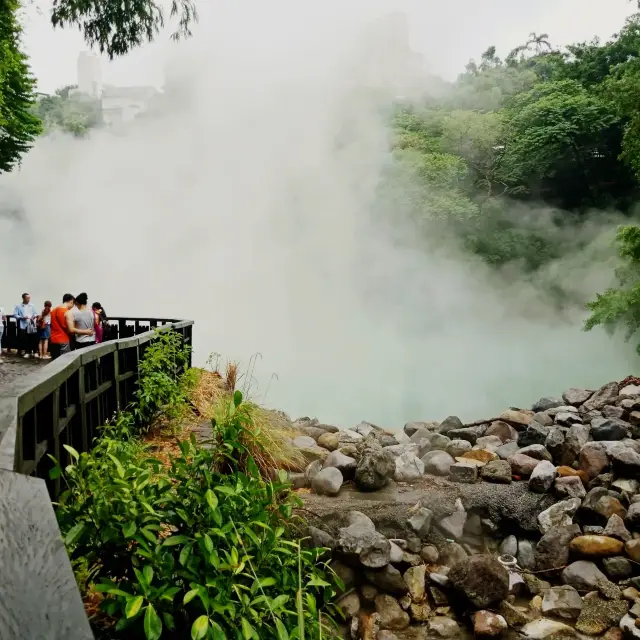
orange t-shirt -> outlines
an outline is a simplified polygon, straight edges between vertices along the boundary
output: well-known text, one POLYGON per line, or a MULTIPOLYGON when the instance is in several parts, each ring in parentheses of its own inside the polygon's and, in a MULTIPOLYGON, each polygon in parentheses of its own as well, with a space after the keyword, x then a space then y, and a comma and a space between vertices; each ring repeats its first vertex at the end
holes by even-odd
POLYGON ((65 315, 68 310, 66 306, 59 306, 51 311, 51 329, 50 342, 56 344, 65 344, 70 342, 70 339, 65 318, 65 315))

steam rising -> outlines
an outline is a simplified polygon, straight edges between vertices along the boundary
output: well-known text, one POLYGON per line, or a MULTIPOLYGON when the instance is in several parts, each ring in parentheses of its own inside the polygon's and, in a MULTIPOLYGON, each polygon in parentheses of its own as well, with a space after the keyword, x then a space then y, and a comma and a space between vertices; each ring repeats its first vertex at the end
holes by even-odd
MULTIPOLYGON (((316 415, 324 421, 345 425, 366 419, 394 428, 407 420, 440 419, 453 413, 469 419, 487 417, 511 405, 522 405, 572 386, 595 386, 629 374, 632 348, 597 333, 580 332, 581 311, 553 311, 539 285, 514 274, 499 278, 458 250, 455 239, 436 239, 427 250, 415 247, 400 207, 386 213, 397 222, 388 227, 372 218, 381 171, 389 159, 385 107, 398 88, 369 92, 371 47, 383 46, 367 25, 383 13, 382 3, 242 3, 202 3, 200 24, 191 42, 170 49, 189 99, 158 118, 137 122, 123 137, 100 131, 84 142, 56 136, 40 140, 19 171, 0 179, 2 205, 22 208, 22 219, 0 219, 0 298, 7 307, 28 289, 37 303, 84 290, 104 304, 110 315, 173 316, 195 319, 195 361, 202 364, 213 350, 247 364, 252 354, 259 353, 252 393, 262 400, 272 372, 279 377, 271 382, 266 403, 296 415, 316 415)), ((589 294, 608 282, 611 264, 592 264, 585 255, 574 257, 556 272, 589 294)), ((408 77, 400 55, 394 79, 408 77)))

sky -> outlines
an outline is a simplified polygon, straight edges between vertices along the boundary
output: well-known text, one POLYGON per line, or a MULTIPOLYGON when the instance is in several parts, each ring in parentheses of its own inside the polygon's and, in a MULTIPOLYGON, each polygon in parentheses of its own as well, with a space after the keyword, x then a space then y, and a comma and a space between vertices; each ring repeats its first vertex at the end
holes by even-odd
MULTIPOLYGON (((477 57, 492 43, 503 54, 524 41, 530 32, 548 33, 553 44, 557 45, 590 39, 595 35, 606 39, 618 30, 626 17, 633 12, 635 5, 627 0, 489 0, 479 3, 475 0, 431 3, 418 0, 401 0, 388 5, 405 11, 409 15, 412 47, 424 55, 428 70, 452 79, 472 57, 477 57)), ((87 47, 76 29, 53 29, 49 20, 50 4, 45 0, 37 0, 26 9, 24 42, 41 92, 51 92, 61 86, 75 82, 77 55, 87 47)), ((162 86, 164 64, 174 56, 179 45, 170 42, 166 31, 155 43, 144 47, 119 60, 111 62, 105 59, 102 65, 103 82, 110 84, 162 86)), ((208 21, 215 18, 216 4, 213 0, 199 0, 197 4, 202 17, 200 25, 195 27, 194 38, 206 37, 208 21)), ((277 13, 285 3, 281 0, 265 3, 267 9, 277 13)), ((261 28, 257 19, 253 24, 246 24, 247 30, 261 28)), ((235 4, 241 12, 247 0, 238 0, 235 4)))

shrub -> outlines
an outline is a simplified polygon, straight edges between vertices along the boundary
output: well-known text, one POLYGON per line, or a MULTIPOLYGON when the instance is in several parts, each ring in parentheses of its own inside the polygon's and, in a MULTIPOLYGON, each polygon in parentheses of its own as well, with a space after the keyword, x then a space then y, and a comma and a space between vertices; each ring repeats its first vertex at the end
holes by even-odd
POLYGON ((169 638, 266 640, 335 638, 330 601, 335 592, 324 563, 323 549, 304 549, 292 530, 291 519, 298 499, 283 478, 265 482, 247 444, 252 437, 251 411, 238 390, 212 421, 217 447, 207 448, 196 443, 195 437, 179 443, 180 453, 167 469, 156 459, 145 456, 136 439, 107 431, 91 453, 78 454, 68 447, 75 462, 63 471, 58 466, 54 469, 67 483, 56 512, 72 561, 81 561, 88 585, 103 594, 102 610, 114 620, 117 637, 169 638))

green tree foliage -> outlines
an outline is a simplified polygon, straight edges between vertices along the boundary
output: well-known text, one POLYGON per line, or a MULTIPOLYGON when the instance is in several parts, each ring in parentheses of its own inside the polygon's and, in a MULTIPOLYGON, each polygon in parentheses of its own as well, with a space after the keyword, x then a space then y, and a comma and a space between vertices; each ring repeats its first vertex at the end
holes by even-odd
MULTIPOLYGON (((118 0, 54 0, 53 5, 52 22, 55 27, 77 26, 83 34, 87 44, 112 58, 128 53, 132 49, 145 43, 153 41, 165 24, 166 12, 162 5, 152 0, 133 0, 124 4, 118 0)), ((171 19, 177 20, 177 26, 171 36, 176 40, 191 35, 191 27, 198 17, 194 0, 172 0, 169 13, 171 19)))
POLYGON ((16 15, 19 8, 19 2, 9 0, 0 4, 0 172, 10 171, 30 147, 33 141, 41 131, 41 122, 31 111, 31 105, 33 100, 35 81, 30 72, 26 56, 20 49, 21 29, 16 15))
MULTIPOLYGON (((629 340, 636 335, 640 325, 640 227, 633 225, 620 227, 617 233, 616 239, 620 256, 622 263, 615 273, 619 285, 608 289, 602 294, 598 294, 596 300, 587 304, 591 314, 585 324, 585 330, 589 331, 597 326, 602 326, 610 333, 622 328, 625 333, 625 338, 629 340)), ((640 356, 640 342, 635 349, 640 356)))
POLYGON ((101 107, 100 102, 88 96, 75 91, 76 87, 72 85, 57 90, 54 95, 38 96, 33 107, 33 112, 42 122, 45 134, 57 131, 62 131, 78 137, 84 137, 90 130, 101 124, 101 107))

